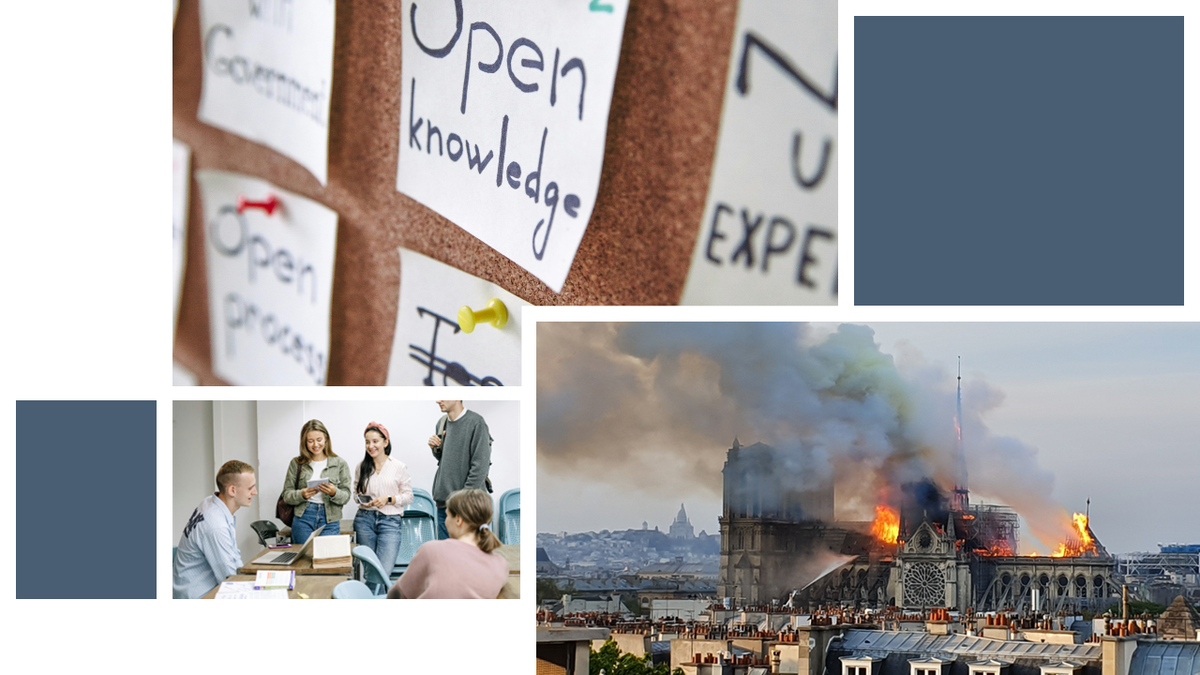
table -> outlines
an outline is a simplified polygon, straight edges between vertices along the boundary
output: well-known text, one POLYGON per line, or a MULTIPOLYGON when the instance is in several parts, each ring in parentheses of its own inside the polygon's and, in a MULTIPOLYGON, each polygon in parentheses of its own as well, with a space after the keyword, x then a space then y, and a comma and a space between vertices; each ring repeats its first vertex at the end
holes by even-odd
POLYGON ((520 544, 516 545, 502 545, 496 551, 507 560, 509 565, 509 578, 499 595, 499 599, 520 599, 520 544))
MULTIPOLYGON (((334 587, 349 579, 349 575, 317 575, 313 574, 301 576, 297 573, 295 588, 288 592, 289 599, 301 599, 298 594, 303 591, 311 599, 331 599, 334 587)), ((252 574, 239 574, 230 576, 224 581, 254 581, 256 577, 252 574)), ((214 599, 219 586, 205 595, 203 599, 214 599)))
POLYGON ((271 571, 283 571, 294 570, 298 576, 305 575, 348 575, 352 573, 352 565, 339 567, 315 569, 312 566, 311 550, 306 554, 298 558, 289 565, 255 565, 253 561, 258 559, 269 552, 292 551, 297 551, 302 547, 296 544, 289 547, 276 549, 264 548, 252 557, 251 561, 237 570, 238 574, 254 574, 258 571, 266 570, 271 571))
POLYGON ((520 544, 515 545, 501 545, 496 551, 508 561, 510 574, 520 574, 520 544))
MULTIPOLYGON (((265 548, 252 557, 251 562, 239 569, 237 576, 228 577, 227 581, 253 580, 255 572, 262 570, 282 571, 295 570, 297 575, 297 588, 303 590, 310 584, 318 584, 318 595, 304 590, 311 598, 331 598, 332 588, 342 581, 346 580, 352 572, 351 566, 320 569, 313 569, 311 557, 303 556, 290 565, 254 565, 253 561, 271 551, 296 550, 299 546, 294 546, 290 549, 269 549, 265 548), (322 589, 321 583, 329 584, 327 590, 322 589)), ((520 599, 520 545, 503 545, 496 550, 509 564, 509 577, 499 596, 500 599, 520 599)), ((215 591, 204 597, 213 597, 215 591)))

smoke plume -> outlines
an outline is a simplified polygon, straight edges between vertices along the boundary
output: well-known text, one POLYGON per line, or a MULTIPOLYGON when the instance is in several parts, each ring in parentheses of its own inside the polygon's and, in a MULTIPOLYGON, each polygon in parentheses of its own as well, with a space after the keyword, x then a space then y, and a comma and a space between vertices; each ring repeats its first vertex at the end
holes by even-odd
MULTIPOLYGON (((670 494, 721 496, 724 455, 736 436, 744 446, 759 441, 774 448, 773 461, 803 489, 834 484, 839 520, 870 520, 879 501, 897 504, 900 484, 929 477, 946 491, 953 485, 955 442, 955 383, 953 371, 923 363, 918 355, 906 353, 903 373, 890 354, 882 353, 869 326, 844 324, 826 335, 803 324, 597 323, 542 323, 538 325, 538 468, 550 474, 584 472, 594 481, 670 494)), ((1035 448, 991 432, 983 419, 1004 400, 1003 394, 986 383, 964 379, 962 429, 972 497, 1008 504, 1021 513, 1036 538, 1056 543, 1069 532, 1069 515, 1051 499, 1054 477, 1037 465, 1035 448)))

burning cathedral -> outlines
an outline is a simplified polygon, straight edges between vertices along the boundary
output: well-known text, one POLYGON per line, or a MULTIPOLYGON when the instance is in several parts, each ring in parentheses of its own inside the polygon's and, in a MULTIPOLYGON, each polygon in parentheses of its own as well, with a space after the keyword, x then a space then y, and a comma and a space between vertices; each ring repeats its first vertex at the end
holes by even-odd
MULTIPOLYGON (((809 486, 788 471, 781 471, 776 450, 761 443, 742 447, 735 438, 723 468, 723 511, 720 520, 721 545, 718 595, 746 605, 790 604, 798 608, 845 604, 879 608, 894 606, 909 610, 943 607, 961 611, 1031 610, 1045 612, 1102 608, 1121 592, 1112 579, 1116 562, 1095 536, 1085 514, 1074 514, 1073 534, 1050 555, 1018 555, 1019 514, 1004 505, 971 505, 960 429, 953 486, 940 486, 928 478, 907 482, 894 492, 893 504, 878 504, 874 521, 835 521, 833 484, 809 486)), ((961 376, 957 412, 961 420, 961 376)))

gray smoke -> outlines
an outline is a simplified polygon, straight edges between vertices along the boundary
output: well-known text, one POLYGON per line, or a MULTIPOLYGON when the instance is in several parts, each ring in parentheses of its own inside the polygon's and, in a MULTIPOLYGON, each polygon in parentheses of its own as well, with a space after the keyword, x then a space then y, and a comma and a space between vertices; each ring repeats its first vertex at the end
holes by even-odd
MULTIPOLYGON (((870 520, 879 501, 897 505, 899 485, 929 476, 946 490, 953 484, 955 402, 953 373, 906 355, 915 364, 901 373, 891 355, 882 353, 869 326, 844 324, 825 336, 802 324, 756 323, 720 323, 538 324, 538 466, 549 473, 586 471, 594 480, 682 496, 720 497, 725 453, 736 435, 744 446, 759 441, 774 448, 773 462, 802 489, 834 484, 839 520, 870 520)), ((993 435, 984 422, 985 415, 1003 402, 1003 394, 985 383, 967 379, 963 391, 963 431, 973 500, 981 497, 1017 508, 1038 538, 1051 544, 1066 535, 1070 516, 1051 499, 1054 477, 1037 466, 1035 449, 1015 439, 993 435)))

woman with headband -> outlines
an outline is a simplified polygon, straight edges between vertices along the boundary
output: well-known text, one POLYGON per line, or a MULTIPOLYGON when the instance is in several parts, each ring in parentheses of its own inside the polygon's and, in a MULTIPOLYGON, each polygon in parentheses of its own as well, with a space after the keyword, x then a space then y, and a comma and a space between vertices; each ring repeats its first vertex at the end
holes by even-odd
POLYGON ((359 507, 353 524, 358 544, 372 549, 385 569, 390 574, 398 553, 401 541, 401 518, 406 506, 412 503, 413 497, 410 475, 404 463, 390 457, 392 447, 388 431, 384 425, 373 421, 368 424, 364 432, 365 454, 355 473, 355 490, 359 507))
POLYGON ((388 598, 434 598, 453 599, 476 598, 496 599, 507 582, 509 573, 507 560, 495 551, 501 544, 489 526, 492 515, 492 500, 485 491, 477 489, 462 489, 451 494, 446 501, 447 518, 445 522, 450 538, 422 543, 405 572, 389 591, 388 598))

